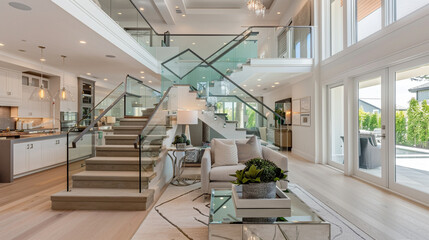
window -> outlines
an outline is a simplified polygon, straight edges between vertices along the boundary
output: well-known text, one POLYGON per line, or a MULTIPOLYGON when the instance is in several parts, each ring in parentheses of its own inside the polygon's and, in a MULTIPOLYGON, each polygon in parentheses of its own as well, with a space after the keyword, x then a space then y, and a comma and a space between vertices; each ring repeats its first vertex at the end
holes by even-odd
POLYGON ((396 20, 397 20, 411 13, 428 4, 429 4, 429 0, 394 0, 395 6, 395 12, 396 20))
POLYGON ((331 55, 333 55, 343 50, 343 1, 345 0, 330 0, 330 26, 331 32, 330 36, 331 40, 331 55))
POLYGON ((327 162, 331 165, 336 166, 342 168, 337 164, 344 165, 344 84, 339 86, 331 87, 329 90, 329 133, 330 143, 329 141, 330 149, 330 158, 327 162))
POLYGON ((382 25, 382 17, 381 0, 356 0, 356 27, 357 33, 356 31, 357 42, 365 38, 381 29, 382 25))

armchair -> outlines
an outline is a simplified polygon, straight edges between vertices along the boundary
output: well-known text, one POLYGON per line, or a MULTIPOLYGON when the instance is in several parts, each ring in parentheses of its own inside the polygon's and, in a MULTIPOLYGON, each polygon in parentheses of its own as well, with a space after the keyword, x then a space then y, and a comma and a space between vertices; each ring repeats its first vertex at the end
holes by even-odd
MULTIPOLYGON (((201 187, 204 194, 210 194, 212 188, 230 188, 234 179, 230 174, 234 174, 237 170, 241 170, 245 167, 244 163, 238 163, 237 165, 221 166, 213 167, 212 164, 216 159, 212 159, 211 149, 207 148, 205 151, 201 161, 201 187)), ((269 160, 273 162, 280 168, 286 171, 288 170, 288 158, 280 153, 264 146, 261 146, 263 158, 269 160)), ((288 181, 280 181, 276 184, 282 189, 286 189, 288 185, 288 181)))

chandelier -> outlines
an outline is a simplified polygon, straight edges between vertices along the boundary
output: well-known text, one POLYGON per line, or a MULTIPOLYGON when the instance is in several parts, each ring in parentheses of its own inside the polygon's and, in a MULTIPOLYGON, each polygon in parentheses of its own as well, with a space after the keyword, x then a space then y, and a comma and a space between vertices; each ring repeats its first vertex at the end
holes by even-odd
POLYGON ((253 12, 258 16, 264 16, 265 14, 266 7, 264 5, 261 0, 250 0, 247 2, 247 6, 249 10, 253 12))

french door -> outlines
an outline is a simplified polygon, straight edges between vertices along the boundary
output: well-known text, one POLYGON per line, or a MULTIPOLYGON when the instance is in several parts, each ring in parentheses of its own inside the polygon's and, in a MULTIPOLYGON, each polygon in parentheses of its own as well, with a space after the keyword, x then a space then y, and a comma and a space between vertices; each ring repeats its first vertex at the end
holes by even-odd
POLYGON ((328 129, 329 146, 328 153, 328 164, 334 167, 339 169, 344 170, 344 159, 345 161, 344 152, 345 143, 344 134, 344 84, 338 84, 332 85, 328 87, 328 124, 329 122, 328 129))
POLYGON ((354 125, 352 130, 354 140, 353 155, 353 174, 361 178, 409 197, 429 206, 429 57, 426 57, 388 68, 384 70, 365 75, 354 79, 355 89, 354 125))
POLYGON ((355 120, 354 135, 355 140, 354 145, 354 162, 353 166, 355 175, 359 177, 379 185, 387 187, 388 181, 388 177, 387 166, 388 160, 386 135, 388 126, 386 125, 388 114, 387 108, 388 96, 386 91, 388 90, 387 71, 381 71, 366 75, 355 79, 357 101, 355 103, 355 120))

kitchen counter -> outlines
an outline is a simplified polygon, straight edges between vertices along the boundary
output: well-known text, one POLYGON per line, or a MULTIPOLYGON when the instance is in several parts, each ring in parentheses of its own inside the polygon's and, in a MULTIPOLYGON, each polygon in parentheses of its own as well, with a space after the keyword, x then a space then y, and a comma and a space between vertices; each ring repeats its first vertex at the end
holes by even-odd
POLYGON ((33 134, 25 133, 23 134, 18 137, 13 137, 13 136, 5 138, 0 135, 0 144, 5 141, 10 141, 14 143, 18 143, 25 142, 43 140, 53 138, 61 137, 65 136, 64 137, 67 135, 64 131, 64 133, 31 133, 33 134))

